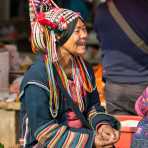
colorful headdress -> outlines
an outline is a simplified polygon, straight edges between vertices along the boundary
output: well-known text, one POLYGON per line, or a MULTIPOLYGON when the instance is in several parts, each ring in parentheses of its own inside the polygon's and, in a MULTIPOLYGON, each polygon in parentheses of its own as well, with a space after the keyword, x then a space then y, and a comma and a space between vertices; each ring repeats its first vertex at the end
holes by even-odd
MULTIPOLYGON (((49 103, 51 115, 55 118, 57 116, 59 107, 59 100, 58 96, 59 91, 56 82, 54 75, 53 68, 53 63, 57 70, 62 81, 63 85, 68 92, 69 90, 67 83, 67 79, 62 68, 59 64, 58 62, 57 49, 57 44, 61 45, 68 40, 68 39, 71 35, 75 27, 77 18, 81 18, 83 20, 80 15, 80 14, 67 9, 60 8, 51 0, 29 0, 30 12, 30 17, 32 33, 32 47, 34 52, 39 51, 43 51, 45 56, 44 55, 44 59, 47 71, 49 81, 50 95, 49 103), (58 41, 56 38, 56 33, 61 33, 61 37, 58 41), (65 31, 68 30, 66 37, 65 35, 65 31)), ((80 80, 82 84, 87 91, 92 91, 93 87, 91 84, 89 76, 84 63, 81 59, 77 57, 77 58, 74 59, 75 66, 76 65, 74 69, 76 69, 75 73, 76 80, 78 84, 80 80), (82 77, 79 78, 81 72, 82 77)), ((80 91, 78 87, 77 89, 79 91, 80 91)), ((81 95, 80 98, 81 100, 81 95)))
POLYGON ((67 9, 60 8, 52 1, 54 0, 29 0, 30 2, 30 16, 32 32, 32 42, 33 52, 35 52, 39 50, 46 52, 48 52, 52 62, 53 62, 57 61, 56 48, 56 40, 55 33, 65 31, 68 27, 69 24, 77 18, 80 17, 79 13, 77 13, 67 9))

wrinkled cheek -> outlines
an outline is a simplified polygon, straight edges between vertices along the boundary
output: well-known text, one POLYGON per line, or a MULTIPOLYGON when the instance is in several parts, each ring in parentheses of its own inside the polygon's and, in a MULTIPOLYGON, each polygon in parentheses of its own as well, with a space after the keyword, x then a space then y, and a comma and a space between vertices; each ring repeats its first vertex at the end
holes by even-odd
POLYGON ((72 48, 73 53, 75 53, 79 50, 79 46, 75 45, 73 45, 72 48))

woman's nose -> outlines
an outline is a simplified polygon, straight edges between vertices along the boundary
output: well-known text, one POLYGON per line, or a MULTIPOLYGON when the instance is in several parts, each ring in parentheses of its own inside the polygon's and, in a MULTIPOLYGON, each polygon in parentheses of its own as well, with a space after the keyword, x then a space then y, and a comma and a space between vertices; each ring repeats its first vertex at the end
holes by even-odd
POLYGON ((82 38, 86 38, 88 35, 87 31, 86 30, 82 30, 80 35, 82 38))

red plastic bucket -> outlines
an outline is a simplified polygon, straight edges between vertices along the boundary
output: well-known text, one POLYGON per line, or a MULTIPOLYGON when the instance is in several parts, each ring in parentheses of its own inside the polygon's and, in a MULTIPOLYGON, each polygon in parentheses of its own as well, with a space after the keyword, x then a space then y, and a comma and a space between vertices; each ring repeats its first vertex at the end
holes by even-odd
POLYGON ((136 132, 137 128, 136 126, 139 121, 140 121, 142 117, 138 116, 124 115, 117 115, 116 118, 120 121, 122 126, 121 129, 121 133, 119 141, 117 142, 115 146, 117 147, 115 148, 130 148, 130 147, 132 140, 132 135, 136 132))

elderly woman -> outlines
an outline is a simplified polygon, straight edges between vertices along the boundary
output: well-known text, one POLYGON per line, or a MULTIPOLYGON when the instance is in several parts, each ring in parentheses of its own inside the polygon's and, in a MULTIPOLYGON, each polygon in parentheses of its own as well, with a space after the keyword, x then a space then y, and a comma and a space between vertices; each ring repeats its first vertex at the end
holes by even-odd
POLYGON ((112 116, 105 113, 103 108, 98 100, 99 96, 96 88, 95 79, 91 68, 82 58, 82 56, 85 52, 87 33, 86 27, 82 17, 77 13, 70 10, 60 8, 51 0, 49 1, 29 0, 30 10, 30 15, 32 31, 32 43, 33 51, 37 53, 37 59, 24 76, 24 78, 21 87, 21 92, 20 96, 21 100, 21 110, 22 142, 25 147, 37 147, 78 148, 89 148, 94 146, 99 148, 102 147, 113 147, 114 143, 119 139, 119 133, 120 123, 112 116))

